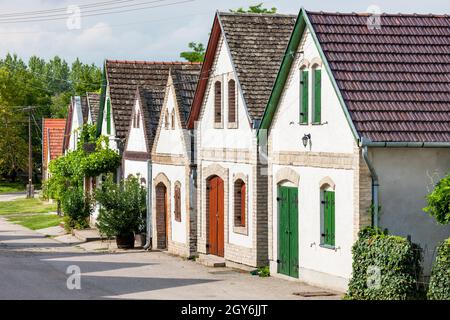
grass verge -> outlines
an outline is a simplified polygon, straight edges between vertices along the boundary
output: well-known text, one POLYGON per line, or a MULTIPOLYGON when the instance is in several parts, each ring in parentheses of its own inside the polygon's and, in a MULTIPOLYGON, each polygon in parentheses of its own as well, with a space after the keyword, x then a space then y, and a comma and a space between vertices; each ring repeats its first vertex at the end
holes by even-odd
POLYGON ((18 215, 8 216, 8 220, 12 222, 23 226, 30 229, 35 230, 51 227, 58 226, 63 218, 55 214, 22 214, 18 215))
POLYGON ((25 191, 26 189, 26 187, 24 183, 22 182, 12 182, 0 181, 0 194, 5 193, 12 193, 16 192, 25 191))
POLYGON ((10 201, 0 202, 0 215, 20 214, 35 213, 44 213, 53 212, 57 210, 57 204, 48 204, 44 202, 37 198, 32 199, 21 199, 10 201))

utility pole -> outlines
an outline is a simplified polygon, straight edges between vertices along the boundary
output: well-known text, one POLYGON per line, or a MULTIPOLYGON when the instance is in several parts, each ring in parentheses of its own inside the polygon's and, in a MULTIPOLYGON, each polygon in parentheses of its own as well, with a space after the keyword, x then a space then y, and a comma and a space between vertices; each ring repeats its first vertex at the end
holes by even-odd
POLYGON ((32 183, 32 150, 31 131, 31 127, 32 107, 28 107, 29 115, 28 119, 29 121, 28 125, 29 143, 28 149, 29 153, 28 160, 28 175, 27 194, 27 198, 34 198, 34 187, 32 183))

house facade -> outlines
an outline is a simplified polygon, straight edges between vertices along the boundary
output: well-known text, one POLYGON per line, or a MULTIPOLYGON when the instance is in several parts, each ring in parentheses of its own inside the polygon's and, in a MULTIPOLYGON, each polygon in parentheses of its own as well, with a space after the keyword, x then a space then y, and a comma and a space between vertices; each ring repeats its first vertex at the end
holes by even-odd
POLYGON ((197 183, 197 250, 200 254, 221 257, 227 262, 253 266, 267 265, 267 176, 266 167, 260 163, 256 132, 293 26, 295 22, 295 16, 283 15, 235 14, 218 12, 215 17, 191 111, 187 124, 188 129, 192 130, 195 137, 195 155, 197 183))
POLYGON ((195 91, 200 72, 201 65, 196 69, 171 71, 169 75, 162 108, 151 155, 152 163, 152 244, 154 249, 166 249, 171 253, 187 257, 196 256, 197 240, 197 235, 196 231, 197 223, 195 195, 196 190, 194 157, 192 147, 193 139, 186 127, 186 123, 190 112, 195 91))
MULTIPOLYGON (((429 273, 435 245, 450 235, 450 227, 440 226, 421 209, 426 206, 425 196, 433 189, 435 183, 450 170, 450 111, 448 107, 449 91, 444 87, 447 80, 436 72, 436 64, 448 63, 448 57, 440 55, 425 56, 425 52, 441 50, 439 44, 429 45, 433 26, 445 26, 448 22, 432 16, 381 15, 381 29, 369 29, 368 16, 352 14, 316 13, 301 9, 267 106, 258 135, 259 141, 266 141, 269 172, 269 257, 271 274, 289 278, 296 278, 313 284, 340 290, 346 290, 352 269, 351 248, 363 226, 376 225, 392 234, 408 237, 423 248, 425 273, 429 273), (390 42, 377 43, 377 39, 382 36, 390 42)), ((448 34, 448 28, 438 31, 448 34)))

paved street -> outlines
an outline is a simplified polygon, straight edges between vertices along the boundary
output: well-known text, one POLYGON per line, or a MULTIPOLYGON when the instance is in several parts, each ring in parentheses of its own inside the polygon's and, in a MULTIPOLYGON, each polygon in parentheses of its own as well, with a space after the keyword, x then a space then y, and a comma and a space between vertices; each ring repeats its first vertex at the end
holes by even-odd
MULTIPOLYGON (((114 299, 118 298, 131 299, 306 299, 293 293, 298 292, 314 293, 324 290, 272 277, 262 278, 228 268, 209 268, 192 261, 185 260, 162 252, 147 252, 139 250, 116 252, 112 253, 95 250, 88 251, 81 246, 64 244, 18 225, 7 222, 4 218, 0 218, 0 299, 114 299), (81 271, 81 289, 68 290, 66 282, 69 276, 66 271, 70 265, 77 265, 81 271)), ((317 296, 313 299, 340 299, 339 296, 317 296)))

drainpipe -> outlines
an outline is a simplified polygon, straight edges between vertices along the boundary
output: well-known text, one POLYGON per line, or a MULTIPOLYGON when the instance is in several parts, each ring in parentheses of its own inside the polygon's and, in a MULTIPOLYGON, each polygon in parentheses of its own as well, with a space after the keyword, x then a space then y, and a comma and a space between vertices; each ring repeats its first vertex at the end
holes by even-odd
POLYGON ((362 151, 363 157, 370 171, 372 179, 372 183, 373 195, 372 193, 373 201, 373 225, 377 230, 378 226, 379 206, 379 186, 378 177, 376 173, 372 163, 369 158, 368 151, 368 146, 363 144, 362 149, 362 151))
POLYGON ((151 240, 152 228, 151 224, 152 218, 151 220, 152 214, 152 161, 148 159, 147 164, 148 168, 147 173, 147 204, 146 225, 146 243, 142 249, 146 250, 150 249, 151 244, 151 240))

